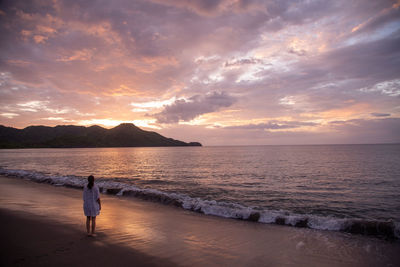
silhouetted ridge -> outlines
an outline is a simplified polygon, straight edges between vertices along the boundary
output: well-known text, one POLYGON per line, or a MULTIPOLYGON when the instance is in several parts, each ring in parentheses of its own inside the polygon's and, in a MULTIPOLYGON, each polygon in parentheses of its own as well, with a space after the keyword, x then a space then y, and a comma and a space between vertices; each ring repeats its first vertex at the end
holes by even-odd
POLYGON ((96 125, 88 127, 69 125, 63 125, 54 127, 40 126, 30 126, 23 129, 17 129, 0 125, 0 148, 56 148, 79 147, 144 147, 167 146, 201 146, 201 143, 193 142, 188 143, 177 140, 171 138, 167 138, 155 132, 143 130, 133 124, 127 123, 123 123, 111 129, 106 129, 96 125))

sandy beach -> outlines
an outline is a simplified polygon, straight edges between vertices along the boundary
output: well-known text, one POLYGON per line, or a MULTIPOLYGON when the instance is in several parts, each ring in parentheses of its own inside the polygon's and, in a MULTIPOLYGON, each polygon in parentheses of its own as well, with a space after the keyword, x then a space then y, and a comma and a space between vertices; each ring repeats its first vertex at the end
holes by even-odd
POLYGON ((148 255, 137 251, 133 248, 106 242, 103 238, 93 238, 85 237, 79 229, 46 220, 42 217, 24 213, 0 209, 1 245, 1 256, 0 265, 5 266, 114 266, 175 266, 167 260, 148 255))
POLYGON ((1 266, 81 266, 85 265, 112 266, 293 266, 398 266, 400 262, 400 243, 375 238, 328 231, 323 231, 249 222, 202 215, 175 207, 140 200, 133 198, 102 195, 103 208, 97 222, 97 237, 86 237, 82 207, 82 194, 80 190, 37 183, 16 178, 0 177, 0 220, 1 266))

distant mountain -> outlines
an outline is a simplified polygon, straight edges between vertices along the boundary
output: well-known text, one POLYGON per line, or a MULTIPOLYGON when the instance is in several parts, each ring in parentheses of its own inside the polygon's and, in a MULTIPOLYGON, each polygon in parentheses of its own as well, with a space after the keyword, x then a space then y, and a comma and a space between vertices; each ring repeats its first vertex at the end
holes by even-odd
POLYGON ((53 127, 41 126, 30 126, 23 129, 17 129, 0 125, 0 148, 67 148, 90 147, 146 147, 169 146, 202 146, 197 142, 192 142, 188 143, 177 140, 171 138, 167 138, 155 132, 147 131, 141 129, 130 123, 125 123, 111 129, 106 129, 99 126, 92 126, 88 127, 80 126, 66 125, 53 127))

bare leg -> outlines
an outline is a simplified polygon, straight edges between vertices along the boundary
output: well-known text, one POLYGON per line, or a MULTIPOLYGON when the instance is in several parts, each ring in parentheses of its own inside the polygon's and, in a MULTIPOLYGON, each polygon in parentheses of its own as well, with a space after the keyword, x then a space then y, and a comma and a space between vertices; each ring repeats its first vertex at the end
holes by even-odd
POLYGON ((95 234, 96 221, 96 217, 92 217, 92 234, 95 234))
POLYGON ((87 217, 86 224, 87 232, 88 236, 90 233, 90 218, 92 217, 88 216, 87 217))

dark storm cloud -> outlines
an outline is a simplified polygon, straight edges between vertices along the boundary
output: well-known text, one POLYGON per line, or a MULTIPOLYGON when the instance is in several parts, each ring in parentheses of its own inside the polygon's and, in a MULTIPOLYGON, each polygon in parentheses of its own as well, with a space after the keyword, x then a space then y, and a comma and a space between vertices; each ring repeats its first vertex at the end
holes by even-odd
POLYGON ((223 92, 214 92, 204 96, 198 95, 193 96, 186 100, 182 99, 176 100, 173 104, 165 106, 163 111, 159 113, 152 115, 161 123, 175 123, 181 121, 189 121, 203 114, 214 112, 219 110, 222 108, 231 106, 236 100, 235 98, 223 92))

